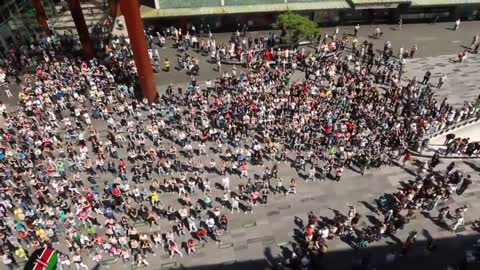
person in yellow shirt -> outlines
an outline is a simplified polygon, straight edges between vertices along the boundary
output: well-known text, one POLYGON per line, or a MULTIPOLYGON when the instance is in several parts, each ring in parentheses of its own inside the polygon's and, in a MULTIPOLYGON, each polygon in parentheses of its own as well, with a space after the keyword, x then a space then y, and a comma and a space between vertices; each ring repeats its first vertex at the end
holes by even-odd
POLYGON ((18 207, 14 210, 14 214, 19 220, 23 221, 25 218, 25 214, 22 208, 18 207))
POLYGON ((153 205, 157 202, 159 201, 159 195, 156 191, 152 191, 150 197, 151 195, 151 204, 153 205))
POLYGON ((27 101, 29 98, 29 96, 22 88, 21 92, 20 90, 18 96, 20 101, 27 101))
POLYGON ((37 228, 35 232, 36 232, 36 234, 40 239, 44 240, 48 240, 48 235, 47 237, 46 232, 43 228, 39 227, 40 228, 37 228))
POLYGON ((19 247, 15 250, 15 255, 20 259, 24 261, 27 261, 29 256, 28 255, 27 251, 21 246, 19 247))
POLYGON ((332 96, 332 91, 330 90, 322 90, 321 92, 320 90, 319 96, 323 98, 327 97, 327 98, 332 96))

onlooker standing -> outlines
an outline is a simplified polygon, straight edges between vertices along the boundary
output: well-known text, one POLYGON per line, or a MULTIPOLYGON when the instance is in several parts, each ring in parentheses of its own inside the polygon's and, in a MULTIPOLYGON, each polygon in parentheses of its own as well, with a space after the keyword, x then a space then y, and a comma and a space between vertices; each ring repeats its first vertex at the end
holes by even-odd
POLYGON ((453 28, 454 31, 458 30, 461 22, 460 18, 459 18, 455 21, 454 30, 453 28))
POLYGON ((354 31, 354 36, 357 37, 358 32, 360 28, 360 26, 358 23, 356 26, 355 24, 354 31))
POLYGON ((440 78, 439 76, 439 80, 438 82, 437 87, 439 90, 446 81, 447 81, 447 77, 446 74, 443 74, 440 78))

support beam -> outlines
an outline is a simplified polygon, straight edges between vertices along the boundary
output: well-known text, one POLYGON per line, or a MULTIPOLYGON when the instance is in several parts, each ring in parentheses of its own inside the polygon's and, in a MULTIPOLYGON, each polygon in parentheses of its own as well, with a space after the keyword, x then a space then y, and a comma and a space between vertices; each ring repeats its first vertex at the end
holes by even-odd
POLYGON ((38 21, 39 24, 41 25, 45 32, 48 36, 52 36, 53 34, 53 32, 48 23, 48 18, 42 3, 41 0, 32 0, 32 5, 34 8, 36 12, 36 17, 38 21))
POLYGON ((68 0, 68 3, 72 18, 73 18, 79 38, 83 48, 85 58, 90 59, 94 58, 94 52, 90 38, 89 32, 85 20, 80 4, 79 0, 68 0))
POLYGON ((110 15, 111 16, 114 18, 115 18, 122 15, 120 9, 119 0, 108 0, 108 4, 110 15))
POLYGON ((138 1, 130 0, 120 0, 120 6, 122 13, 124 16, 130 42, 132 49, 135 62, 139 79, 142 94, 149 102, 153 102, 157 98, 158 94, 157 94, 155 81, 153 75, 153 69, 151 61, 148 54, 148 49, 144 31, 143 22, 140 15, 140 10, 138 1))

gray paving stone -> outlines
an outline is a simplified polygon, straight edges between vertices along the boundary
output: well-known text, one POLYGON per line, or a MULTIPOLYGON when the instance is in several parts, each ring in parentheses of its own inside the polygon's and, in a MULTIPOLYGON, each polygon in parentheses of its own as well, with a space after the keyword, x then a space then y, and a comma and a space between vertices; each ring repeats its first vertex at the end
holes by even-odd
POLYGON ((314 200, 316 199, 313 197, 308 197, 310 198, 305 198, 300 200, 302 203, 314 200))
POLYGON ((198 252, 196 253, 190 254, 189 256, 196 258, 204 258, 208 256, 210 254, 208 254, 204 252, 198 252))
POLYGON ((270 223, 268 219, 258 219, 256 222, 257 226, 269 225, 270 223))
POLYGON ((244 232, 240 232, 242 233, 237 233, 235 234, 231 233, 230 235, 234 238, 240 238, 245 236, 247 234, 244 232))
POLYGON ((247 239, 247 244, 262 243, 266 241, 270 241, 275 240, 273 236, 262 236, 264 237, 259 237, 255 238, 247 239))
POLYGON ((221 243, 223 244, 219 245, 219 248, 222 249, 230 248, 234 246, 234 243, 221 243))
POLYGON ((244 223, 243 226, 244 228, 248 228, 256 226, 256 222, 250 222, 248 223, 244 223))
POLYGON ((246 244, 240 244, 242 245, 235 244, 233 248, 234 251, 238 251, 243 250, 248 248, 248 245, 246 244))
POLYGON ((169 269, 173 268, 177 266, 177 263, 175 262, 167 262, 169 263, 165 263, 161 264, 161 268, 164 269, 169 269))
POLYGON ((292 207, 289 203, 288 205, 283 205, 278 207, 278 209, 282 210, 289 209, 292 207))
POLYGON ((280 211, 269 211, 267 214, 267 216, 273 216, 281 214, 280 213, 280 211))

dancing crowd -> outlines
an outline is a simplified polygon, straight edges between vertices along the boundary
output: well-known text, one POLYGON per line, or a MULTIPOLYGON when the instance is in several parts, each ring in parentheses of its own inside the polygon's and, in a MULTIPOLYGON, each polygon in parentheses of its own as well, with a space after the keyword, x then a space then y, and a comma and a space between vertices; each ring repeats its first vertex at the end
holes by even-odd
MULTIPOLYGON (((230 216, 241 212, 251 215, 259 205, 268 205, 271 196, 291 196, 306 185, 299 181, 341 181, 345 168, 363 173, 369 168, 408 162, 412 157, 407 149, 420 146, 424 136, 441 128, 456 118, 477 116, 479 100, 468 102, 461 108, 454 108, 444 101, 440 104, 434 99, 432 86, 418 83, 415 79, 405 82, 400 79, 405 63, 393 56, 391 45, 386 44, 382 53, 377 53, 372 43, 365 41, 347 53, 348 35, 323 35, 314 51, 301 47, 279 48, 274 34, 242 42, 239 28, 228 45, 216 46, 211 32, 203 42, 202 31, 164 31, 156 36, 147 32, 152 62, 158 65, 159 57, 154 44, 165 45, 165 39, 173 39, 183 58, 178 64, 196 75, 199 71, 195 58, 189 54, 188 47, 200 47, 219 63, 224 54, 236 55, 247 62, 247 69, 220 72, 220 76, 205 87, 193 79, 187 88, 168 86, 152 104, 136 95, 136 71, 128 38, 121 36, 97 43, 101 57, 86 61, 68 51, 80 50, 78 39, 68 36, 45 39, 20 50, 12 49, 7 58, 8 71, 20 81, 18 107, 1 106, 2 122, 0 152, 0 217, 1 252, 4 265, 9 269, 15 269, 18 261, 27 260, 30 250, 51 245, 58 250, 60 268, 74 264, 77 269, 88 268, 83 258, 99 263, 108 257, 139 265, 149 265, 148 256, 155 256, 161 248, 173 256, 195 253, 198 244, 212 240, 220 246, 222 237, 228 230, 230 216), (33 75, 21 70, 32 48, 42 56, 33 75), (288 163, 309 177, 285 179, 278 171, 288 163), (305 72, 305 80, 292 80, 293 73, 305 72)), ((374 230, 357 236, 359 248, 400 228, 421 208, 434 209, 441 200, 448 198, 465 181, 453 167, 443 176, 433 175, 434 160, 416 172, 417 178, 406 190, 380 200, 378 209, 386 215, 374 230)), ((354 237, 352 232, 360 217, 353 206, 345 217, 339 216, 327 223, 320 222, 312 212, 305 230, 305 250, 326 252, 326 240, 334 235, 354 237)), ((453 231, 461 224, 466 208, 455 211, 453 231)), ((308 256, 303 256, 299 263, 309 262, 308 256)))

